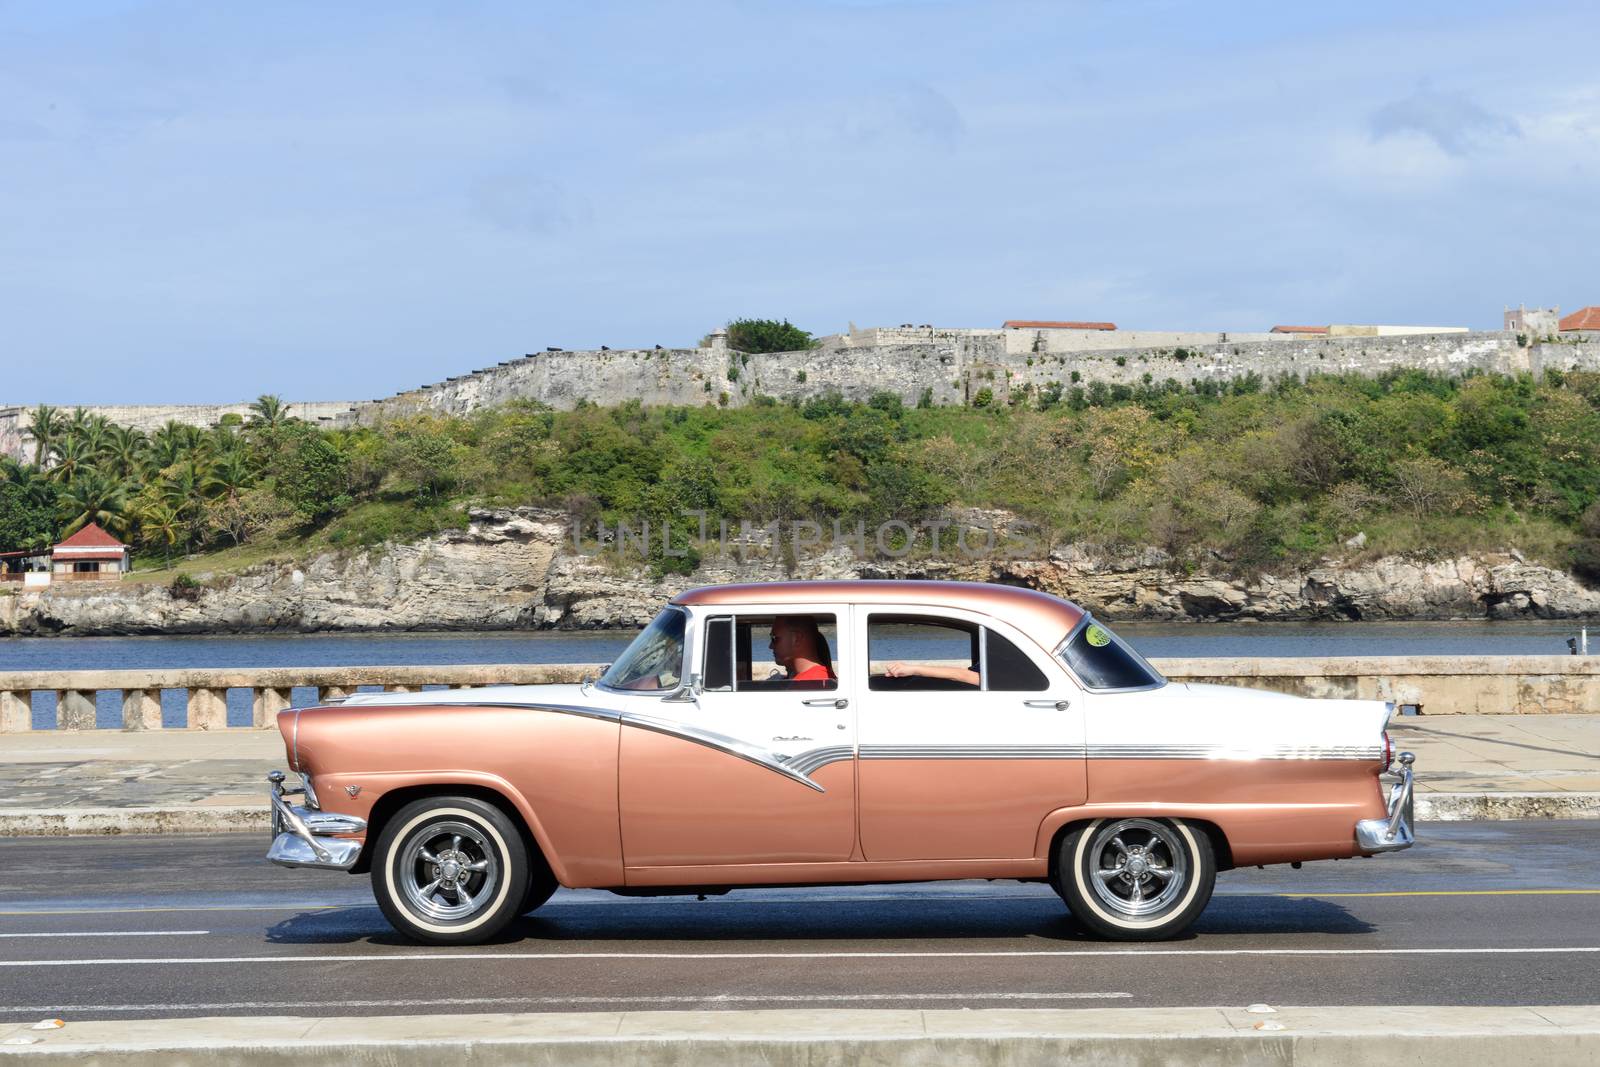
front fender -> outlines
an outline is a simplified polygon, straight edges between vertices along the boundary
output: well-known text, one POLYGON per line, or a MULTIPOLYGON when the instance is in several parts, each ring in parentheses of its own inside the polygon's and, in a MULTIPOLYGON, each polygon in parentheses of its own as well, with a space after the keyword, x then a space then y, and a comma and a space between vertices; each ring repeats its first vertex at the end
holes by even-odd
POLYGON ((372 818, 375 810, 385 819, 400 805, 384 804, 385 800, 401 792, 415 795, 448 794, 451 788, 464 786, 490 791, 502 797, 523 821, 558 881, 565 886, 619 884, 622 878, 620 858, 614 865, 591 857, 576 857, 564 852, 527 796, 507 779, 491 773, 450 769, 397 772, 355 772, 320 775, 314 780, 325 809, 356 815, 369 821, 368 843, 374 843, 376 833, 381 832, 381 822, 372 818))

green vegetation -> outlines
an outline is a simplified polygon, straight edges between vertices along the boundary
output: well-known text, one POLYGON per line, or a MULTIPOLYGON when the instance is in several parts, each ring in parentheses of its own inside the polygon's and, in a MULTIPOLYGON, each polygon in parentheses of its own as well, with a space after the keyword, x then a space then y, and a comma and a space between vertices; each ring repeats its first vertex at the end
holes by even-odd
MULTIPOLYGON (((0 532, 10 547, 46 544, 92 518, 135 543, 141 567, 199 550, 222 566, 256 563, 272 550, 293 553, 412 539, 463 524, 465 505, 549 505, 585 521, 674 523, 675 543, 688 548, 685 511, 702 511, 710 524, 810 520, 817 523, 929 519, 951 506, 1009 508, 1053 540, 1162 548, 1182 567, 1246 572, 1317 559, 1362 530, 1366 553, 1449 554, 1512 548, 1600 583, 1600 374, 1442 377, 1407 371, 1376 378, 1324 376, 1266 384, 1257 375, 1184 389, 1175 381, 1012 390, 1012 401, 941 407, 926 392, 912 408, 888 392, 854 404, 833 394, 780 402, 765 396, 745 407, 594 407, 562 412, 523 402, 461 418, 419 414, 370 428, 323 432, 285 417, 264 399, 248 423, 204 431, 172 424, 147 437, 77 415, 48 414, 47 466, 8 464, 0 481, 0 532)), ((658 571, 688 571, 699 557, 670 555, 652 562, 658 571)))
POLYGON ((727 342, 730 348, 743 353, 760 353, 802 351, 816 346, 817 342, 810 333, 791 324, 788 320, 756 319, 739 319, 730 323, 727 328, 727 342))

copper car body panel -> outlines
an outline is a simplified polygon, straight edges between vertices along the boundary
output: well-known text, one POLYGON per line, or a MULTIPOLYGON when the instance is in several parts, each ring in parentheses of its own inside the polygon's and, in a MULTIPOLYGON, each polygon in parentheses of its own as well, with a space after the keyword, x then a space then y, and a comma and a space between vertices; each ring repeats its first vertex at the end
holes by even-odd
POLYGON ((367 817, 384 796, 412 786, 475 785, 501 792, 524 818, 558 878, 566 885, 620 885, 622 870, 616 788, 619 726, 615 722, 526 707, 409 704, 318 708, 284 715, 298 715, 299 763, 310 766, 325 809, 367 817), (359 796, 350 798, 343 787, 361 784, 359 796))

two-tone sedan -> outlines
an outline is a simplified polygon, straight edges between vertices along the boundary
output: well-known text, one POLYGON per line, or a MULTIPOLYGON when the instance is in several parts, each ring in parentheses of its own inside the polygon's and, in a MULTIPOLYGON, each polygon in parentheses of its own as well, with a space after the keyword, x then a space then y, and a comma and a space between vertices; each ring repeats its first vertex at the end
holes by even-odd
POLYGON ((1312 700, 1256 690, 1168 682, 1112 631, 1073 603, 1029 589, 964 583, 847 580, 706 587, 677 596, 595 682, 362 695, 278 716, 290 766, 303 783, 303 804, 292 806, 278 771, 271 787, 275 837, 267 858, 282 865, 369 873, 381 909, 400 932, 427 943, 481 943, 564 887, 605 888, 630 895, 719 892, 740 886, 896 882, 975 878, 1049 881, 1085 928, 1111 939, 1161 939, 1182 932, 1208 904, 1217 872, 1239 866, 1349 857, 1403 849, 1412 844, 1410 754, 1400 754, 1395 784, 1384 785, 1394 755, 1385 729, 1393 706, 1376 701, 1312 700))

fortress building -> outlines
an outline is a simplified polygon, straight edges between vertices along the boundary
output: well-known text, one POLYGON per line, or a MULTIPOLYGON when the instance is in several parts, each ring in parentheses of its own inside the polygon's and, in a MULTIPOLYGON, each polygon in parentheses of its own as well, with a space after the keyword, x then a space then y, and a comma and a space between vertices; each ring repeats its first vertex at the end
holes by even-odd
MULTIPOLYGON (((1035 403, 1075 387, 1222 384, 1252 374, 1264 381, 1326 373, 1376 374, 1408 367, 1440 374, 1542 372, 1548 369, 1600 371, 1600 306, 1578 312, 1548 329, 1556 309, 1506 311, 1506 330, 1473 332, 1457 327, 1353 325, 1279 326, 1267 332, 1121 330, 1114 322, 1014 319, 996 328, 941 328, 928 325, 854 329, 824 337, 809 351, 744 354, 729 348, 725 331, 713 330, 700 348, 548 350, 457 375, 389 397, 359 402, 297 402, 289 405, 290 414, 329 426, 366 424, 420 410, 459 415, 523 398, 567 410, 584 401, 606 406, 637 400, 647 405, 740 406, 762 397, 802 399, 834 391, 857 401, 886 390, 911 404, 1035 403)), ((170 419, 201 426, 215 425, 226 413, 248 413, 248 404, 90 407, 114 423, 152 429, 170 419)), ((27 407, 0 407, 0 453, 31 460, 27 407)))

